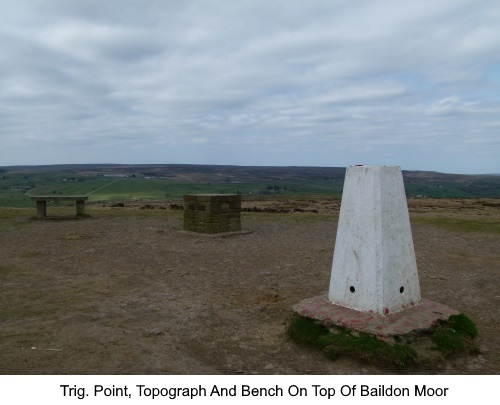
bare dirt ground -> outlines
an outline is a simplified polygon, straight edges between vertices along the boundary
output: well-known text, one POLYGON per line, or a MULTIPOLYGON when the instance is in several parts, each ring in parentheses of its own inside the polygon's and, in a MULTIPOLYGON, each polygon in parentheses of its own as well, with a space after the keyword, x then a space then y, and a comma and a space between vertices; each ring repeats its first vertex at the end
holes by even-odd
MULTIPOLYGON (((140 205, 125 207, 88 207, 90 218, 67 220, 33 220, 34 209, 3 209, 0 220, 0 374, 364 374, 429 373, 424 370, 400 370, 387 368, 348 358, 331 361, 318 352, 302 347, 287 339, 284 325, 293 305, 303 299, 321 294, 328 289, 337 220, 338 202, 309 200, 302 202, 278 201, 244 203, 245 208, 276 208, 290 213, 243 212, 242 227, 252 233, 228 237, 205 237, 182 233, 182 212, 167 209, 169 204, 153 204, 157 209, 141 209, 140 205)), ((496 374, 500 371, 499 302, 500 233, 489 230, 466 230, 439 225, 431 220, 442 218, 499 221, 500 209, 495 203, 485 206, 475 201, 416 200, 410 203, 413 235, 418 264, 422 296, 451 306, 471 317, 478 325, 481 354, 453 359, 443 368, 431 373, 448 374, 496 374)), ((74 207, 68 207, 65 212, 73 215, 74 207)))

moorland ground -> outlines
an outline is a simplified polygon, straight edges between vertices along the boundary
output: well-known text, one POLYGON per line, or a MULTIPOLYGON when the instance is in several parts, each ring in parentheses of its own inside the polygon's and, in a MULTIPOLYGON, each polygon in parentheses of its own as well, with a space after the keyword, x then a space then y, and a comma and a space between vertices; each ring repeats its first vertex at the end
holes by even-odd
MULTIPOLYGON (((346 357, 331 361, 321 353, 292 342, 285 333, 285 324, 295 303, 326 291, 328 287, 338 215, 338 202, 326 199, 244 201, 244 207, 254 212, 242 212, 242 227, 252 233, 228 237, 205 237, 182 233, 182 211, 174 210, 165 202, 119 206, 97 205, 87 207, 89 218, 35 220, 35 208, 0 208, 0 374, 389 374, 397 373, 496 374, 500 371, 499 330, 500 207, 497 200, 410 200, 409 204, 422 296, 448 305, 468 315, 478 325, 480 354, 453 358, 436 370, 399 370, 346 357)), ((49 214, 70 216, 74 214, 74 207, 49 207, 49 214)))

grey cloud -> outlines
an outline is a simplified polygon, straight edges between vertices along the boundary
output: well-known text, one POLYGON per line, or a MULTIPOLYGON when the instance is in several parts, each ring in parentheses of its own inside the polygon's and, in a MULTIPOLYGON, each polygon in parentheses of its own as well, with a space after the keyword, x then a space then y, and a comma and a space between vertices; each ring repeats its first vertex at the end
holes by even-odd
MULTIPOLYGON (((461 156, 487 149, 500 149, 498 138, 498 67, 500 56, 500 4, 485 0, 456 0, 407 2, 391 1, 272 1, 191 1, 181 2, 90 0, 81 2, 20 0, 7 7, 0 6, 4 21, 0 33, 0 139, 9 141, 9 149, 0 150, 0 160, 10 164, 60 163, 60 156, 87 162, 103 159, 113 144, 115 148, 108 160, 149 163, 163 156, 181 163, 284 164, 346 165, 360 157, 374 156, 371 160, 418 164, 414 148, 441 150, 457 156, 424 164, 433 166, 415 168, 462 172, 461 156), (37 160, 39 147, 45 151, 43 160, 37 160), (161 147, 169 149, 162 156, 161 147)), ((487 152, 478 164, 478 171, 491 171, 499 165, 487 152)))

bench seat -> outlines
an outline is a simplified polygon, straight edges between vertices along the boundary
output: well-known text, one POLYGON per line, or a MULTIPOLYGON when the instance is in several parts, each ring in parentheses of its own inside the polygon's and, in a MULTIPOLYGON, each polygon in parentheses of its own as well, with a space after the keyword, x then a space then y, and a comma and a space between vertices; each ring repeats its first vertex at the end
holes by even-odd
POLYGON ((32 200, 36 201, 37 207, 37 217, 46 217, 47 215, 46 211, 47 201, 76 201, 76 215, 79 216, 84 214, 84 209, 85 203, 88 199, 88 196, 84 195, 82 196, 31 196, 32 200))

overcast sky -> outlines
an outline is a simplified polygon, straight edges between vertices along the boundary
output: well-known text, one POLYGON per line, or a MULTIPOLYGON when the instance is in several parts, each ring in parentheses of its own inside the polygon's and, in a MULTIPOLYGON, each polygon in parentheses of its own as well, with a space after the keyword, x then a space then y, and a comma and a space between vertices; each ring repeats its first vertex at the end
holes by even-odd
POLYGON ((0 0, 0 166, 24 164, 93 163, 169 163, 306 166, 397 165, 408 170, 433 170, 451 173, 500 173, 500 0, 477 0, 362 1, 350 0, 78 0, 0 0))

